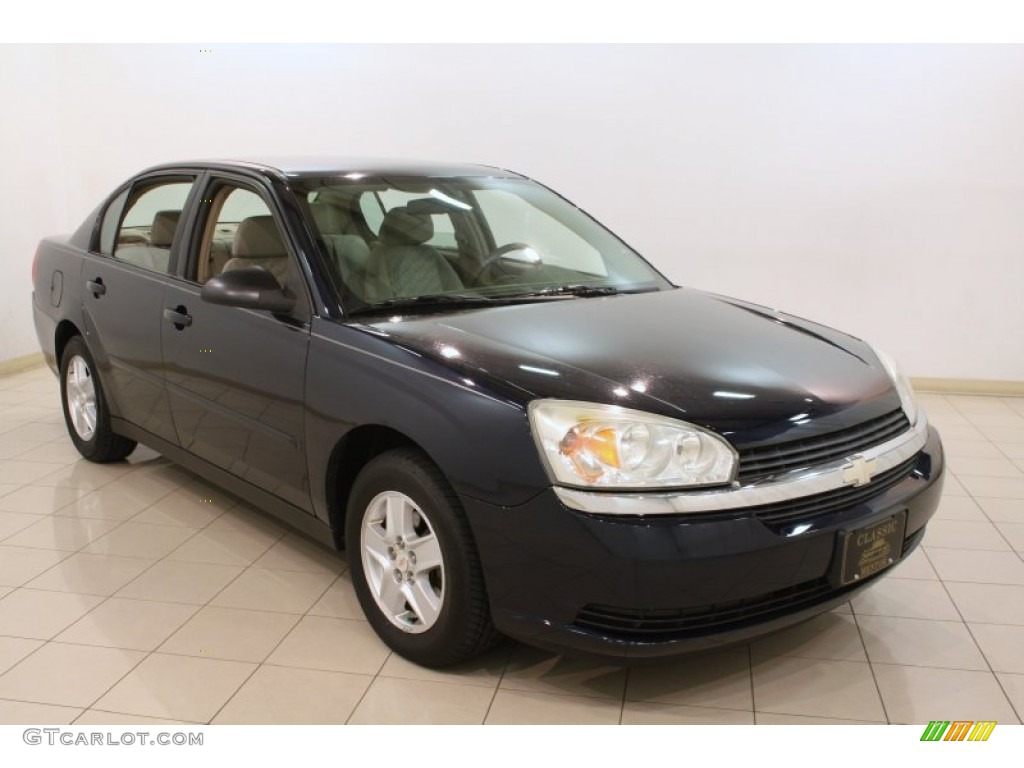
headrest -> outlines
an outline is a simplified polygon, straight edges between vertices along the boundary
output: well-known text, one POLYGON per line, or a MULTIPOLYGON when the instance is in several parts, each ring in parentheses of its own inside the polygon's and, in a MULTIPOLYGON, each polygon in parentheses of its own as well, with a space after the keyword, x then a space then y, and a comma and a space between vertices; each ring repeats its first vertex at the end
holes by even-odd
POLYGON ((236 231, 233 242, 232 255, 236 258, 263 258, 280 257, 286 255, 286 249, 281 239, 278 228, 271 215, 264 215, 247 218, 240 222, 236 231))
POLYGON ((151 247, 170 248, 180 219, 181 210, 165 210, 155 214, 151 228, 150 243, 151 247))
POLYGON ((447 202, 444 200, 436 198, 416 198, 408 201, 405 207, 411 212, 415 213, 440 214, 444 215, 452 213, 459 206, 452 204, 460 201, 447 202))
POLYGON ((317 202, 309 204, 317 228, 322 235, 333 234, 347 234, 352 224, 351 214, 346 210, 328 203, 317 202))
POLYGON ((380 243, 387 245, 420 245, 430 240, 433 236, 433 223, 429 214, 414 212, 405 207, 400 207, 390 210, 384 217, 380 231, 380 243))

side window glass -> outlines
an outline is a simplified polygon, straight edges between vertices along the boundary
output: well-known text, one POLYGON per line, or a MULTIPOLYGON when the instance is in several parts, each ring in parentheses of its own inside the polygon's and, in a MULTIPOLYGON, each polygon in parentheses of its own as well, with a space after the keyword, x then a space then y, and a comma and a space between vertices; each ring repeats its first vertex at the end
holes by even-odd
POLYGON ((118 226, 123 209, 129 193, 127 188, 109 204, 104 214, 101 225, 99 243, 99 252, 108 256, 113 256, 118 226))
POLYGON ((283 234, 268 205, 261 196, 247 189, 225 184, 213 193, 196 268, 196 282, 202 283, 219 274, 247 267, 258 267, 270 272, 281 286, 290 290, 299 298, 300 304, 305 304, 304 293, 298 268, 288 251, 283 234))
POLYGON ((134 188, 127 201, 126 211, 117 232, 112 254, 117 259, 158 273, 167 273, 169 269, 171 248, 179 227, 184 206, 193 185, 192 181, 178 181, 153 184, 134 188))

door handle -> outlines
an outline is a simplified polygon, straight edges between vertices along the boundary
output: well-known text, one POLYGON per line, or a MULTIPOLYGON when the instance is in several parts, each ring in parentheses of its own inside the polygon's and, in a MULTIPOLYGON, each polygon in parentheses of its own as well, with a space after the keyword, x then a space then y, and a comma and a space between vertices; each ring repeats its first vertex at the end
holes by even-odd
POLYGON ((180 305, 175 308, 165 308, 163 311, 163 317, 174 325, 177 330, 182 330, 186 327, 192 325, 192 319, 191 315, 187 314, 187 310, 184 306, 180 305))
POLYGON ((101 277, 98 277, 93 280, 86 281, 86 287, 88 291, 92 293, 95 298, 98 298, 106 293, 106 288, 101 277))

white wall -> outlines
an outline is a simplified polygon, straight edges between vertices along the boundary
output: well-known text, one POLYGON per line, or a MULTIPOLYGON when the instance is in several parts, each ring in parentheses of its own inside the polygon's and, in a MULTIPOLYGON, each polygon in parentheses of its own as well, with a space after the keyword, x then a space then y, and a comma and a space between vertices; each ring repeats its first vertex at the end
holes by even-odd
POLYGON ((22 356, 38 350, 32 319, 31 300, 31 263, 39 238, 68 227, 67 175, 63 159, 61 121, 57 108, 59 102, 57 62, 52 50, 41 47, 0 45, 0 361, 22 356))
MULTIPOLYGON (((833 325, 878 343, 895 354, 912 376, 1024 380, 1024 47, 718 46, 660 47, 213 46, 213 53, 199 53, 198 46, 53 47, 28 54, 3 51, 2 100, 32 128, 2 127, 3 147, 28 184, 4 198, 5 273, 24 281, 34 239, 49 231, 73 228, 110 187, 143 166, 193 156, 322 153, 466 160, 512 167, 553 186, 593 213, 680 283, 750 299, 833 325), (34 92, 24 67, 12 73, 6 65, 11 55, 46 59, 48 85, 34 92)), ((23 304, 0 354, 23 354, 33 346, 23 304)))

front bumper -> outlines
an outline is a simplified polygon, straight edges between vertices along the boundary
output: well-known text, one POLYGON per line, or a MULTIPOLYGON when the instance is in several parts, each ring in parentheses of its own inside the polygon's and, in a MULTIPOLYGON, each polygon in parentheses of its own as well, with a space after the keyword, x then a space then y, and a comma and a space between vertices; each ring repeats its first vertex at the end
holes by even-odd
POLYGON ((697 513, 640 516, 588 514, 566 507, 550 487, 520 507, 502 508, 472 499, 463 499, 481 556, 494 622, 502 632, 531 644, 578 655, 639 659, 699 651, 740 642, 800 622, 844 602, 888 571, 844 587, 835 580, 841 533, 873 524, 906 510, 906 524, 900 561, 916 547, 939 503, 944 467, 943 451, 937 432, 928 426, 923 448, 905 466, 905 474, 886 482, 879 493, 859 493, 850 507, 824 506, 802 518, 761 516, 756 508, 697 513))

